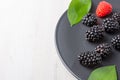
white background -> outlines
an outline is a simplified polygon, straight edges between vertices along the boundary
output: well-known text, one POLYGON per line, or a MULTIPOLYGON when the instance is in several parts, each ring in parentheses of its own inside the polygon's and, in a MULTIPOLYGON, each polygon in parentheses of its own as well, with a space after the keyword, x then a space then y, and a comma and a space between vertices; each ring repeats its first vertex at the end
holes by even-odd
POLYGON ((62 63, 60 61, 57 55, 54 42, 54 34, 56 25, 60 17, 63 13, 68 7, 68 5, 71 0, 0 0, 0 80, 76 80, 64 67, 62 63))

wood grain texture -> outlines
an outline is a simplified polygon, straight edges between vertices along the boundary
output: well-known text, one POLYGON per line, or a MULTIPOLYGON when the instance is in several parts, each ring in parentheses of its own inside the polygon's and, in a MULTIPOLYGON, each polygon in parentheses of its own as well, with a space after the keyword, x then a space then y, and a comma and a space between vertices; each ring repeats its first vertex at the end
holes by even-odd
POLYGON ((72 77, 63 66, 58 59, 57 54, 55 47, 54 40, 54 34, 57 22, 59 18, 66 9, 70 0, 0 0, 0 80, 74 80, 70 77, 72 77))
POLYGON ((65 67, 61 62, 59 58, 57 58, 57 79, 55 80, 77 80, 65 67))

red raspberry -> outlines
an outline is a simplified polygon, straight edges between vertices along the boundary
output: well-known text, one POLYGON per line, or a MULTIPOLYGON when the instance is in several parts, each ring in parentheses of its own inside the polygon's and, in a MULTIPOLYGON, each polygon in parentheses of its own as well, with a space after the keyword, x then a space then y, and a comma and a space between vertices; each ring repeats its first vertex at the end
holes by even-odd
POLYGON ((112 11, 112 5, 109 3, 105 1, 101 1, 98 5, 96 11, 96 15, 99 17, 103 17, 110 14, 112 11))

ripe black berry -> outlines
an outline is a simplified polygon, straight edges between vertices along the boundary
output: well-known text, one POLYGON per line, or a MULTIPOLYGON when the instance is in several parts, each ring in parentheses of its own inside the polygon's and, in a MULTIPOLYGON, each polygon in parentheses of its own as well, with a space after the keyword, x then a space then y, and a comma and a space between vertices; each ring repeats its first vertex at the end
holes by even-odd
POLYGON ((105 43, 98 45, 95 49, 95 51, 101 55, 103 57, 107 57, 108 55, 112 53, 111 45, 107 43, 105 43))
POLYGON ((114 38, 112 38, 111 42, 113 47, 116 49, 120 50, 120 35, 115 36, 114 38))
POLYGON ((120 23, 120 13, 113 13, 112 18, 117 21, 118 21, 119 25, 120 23))
POLYGON ((96 42, 100 40, 105 36, 103 36, 103 32, 104 30, 99 26, 98 25, 91 27, 90 30, 86 31, 86 34, 85 35, 87 40, 91 41, 92 42, 96 42))
POLYGON ((102 58, 101 58, 100 54, 97 53, 93 51, 89 52, 91 51, 89 51, 81 53, 78 57, 78 59, 82 65, 90 67, 88 66, 94 66, 101 63, 102 62, 102 58))
POLYGON ((105 20, 104 18, 102 25, 104 28, 106 32, 110 33, 114 33, 120 29, 119 23, 115 20, 112 18, 106 18, 105 20))
POLYGON ((97 23, 97 19, 95 15, 90 13, 89 13, 83 18, 82 23, 87 26, 91 26, 90 27, 96 24, 97 23))

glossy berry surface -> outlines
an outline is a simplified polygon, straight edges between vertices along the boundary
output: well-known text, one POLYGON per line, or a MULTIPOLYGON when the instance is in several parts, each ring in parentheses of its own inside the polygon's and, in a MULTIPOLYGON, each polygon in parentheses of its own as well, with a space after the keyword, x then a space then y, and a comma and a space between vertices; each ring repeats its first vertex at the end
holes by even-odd
POLYGON ((105 20, 104 18, 102 25, 107 33, 113 33, 117 32, 120 28, 119 23, 115 20, 112 18, 106 18, 105 20))
POLYGON ((97 19, 95 15, 90 13, 89 13, 83 18, 82 23, 87 26, 91 26, 90 27, 96 24, 97 23, 97 19))
POLYGON ((119 25, 120 23, 120 13, 113 13, 112 18, 117 21, 118 21, 119 25))
POLYGON ((115 36, 114 38, 112 38, 111 42, 113 47, 116 49, 120 50, 120 35, 115 36))
POLYGON ((97 25, 98 26, 94 26, 89 29, 91 30, 86 31, 86 32, 85 36, 87 40, 92 42, 96 42, 102 39, 103 39, 104 35, 103 37, 103 32, 104 30, 100 27, 97 25))
POLYGON ((87 66, 94 66, 101 63, 102 62, 102 58, 101 58, 100 54, 97 53, 93 51, 89 52, 91 51, 89 51, 81 53, 78 57, 78 59, 82 65, 87 66))
POLYGON ((101 55, 102 57, 106 57, 110 55, 112 52, 111 45, 107 43, 105 43, 98 45, 95 49, 95 51, 101 55))

